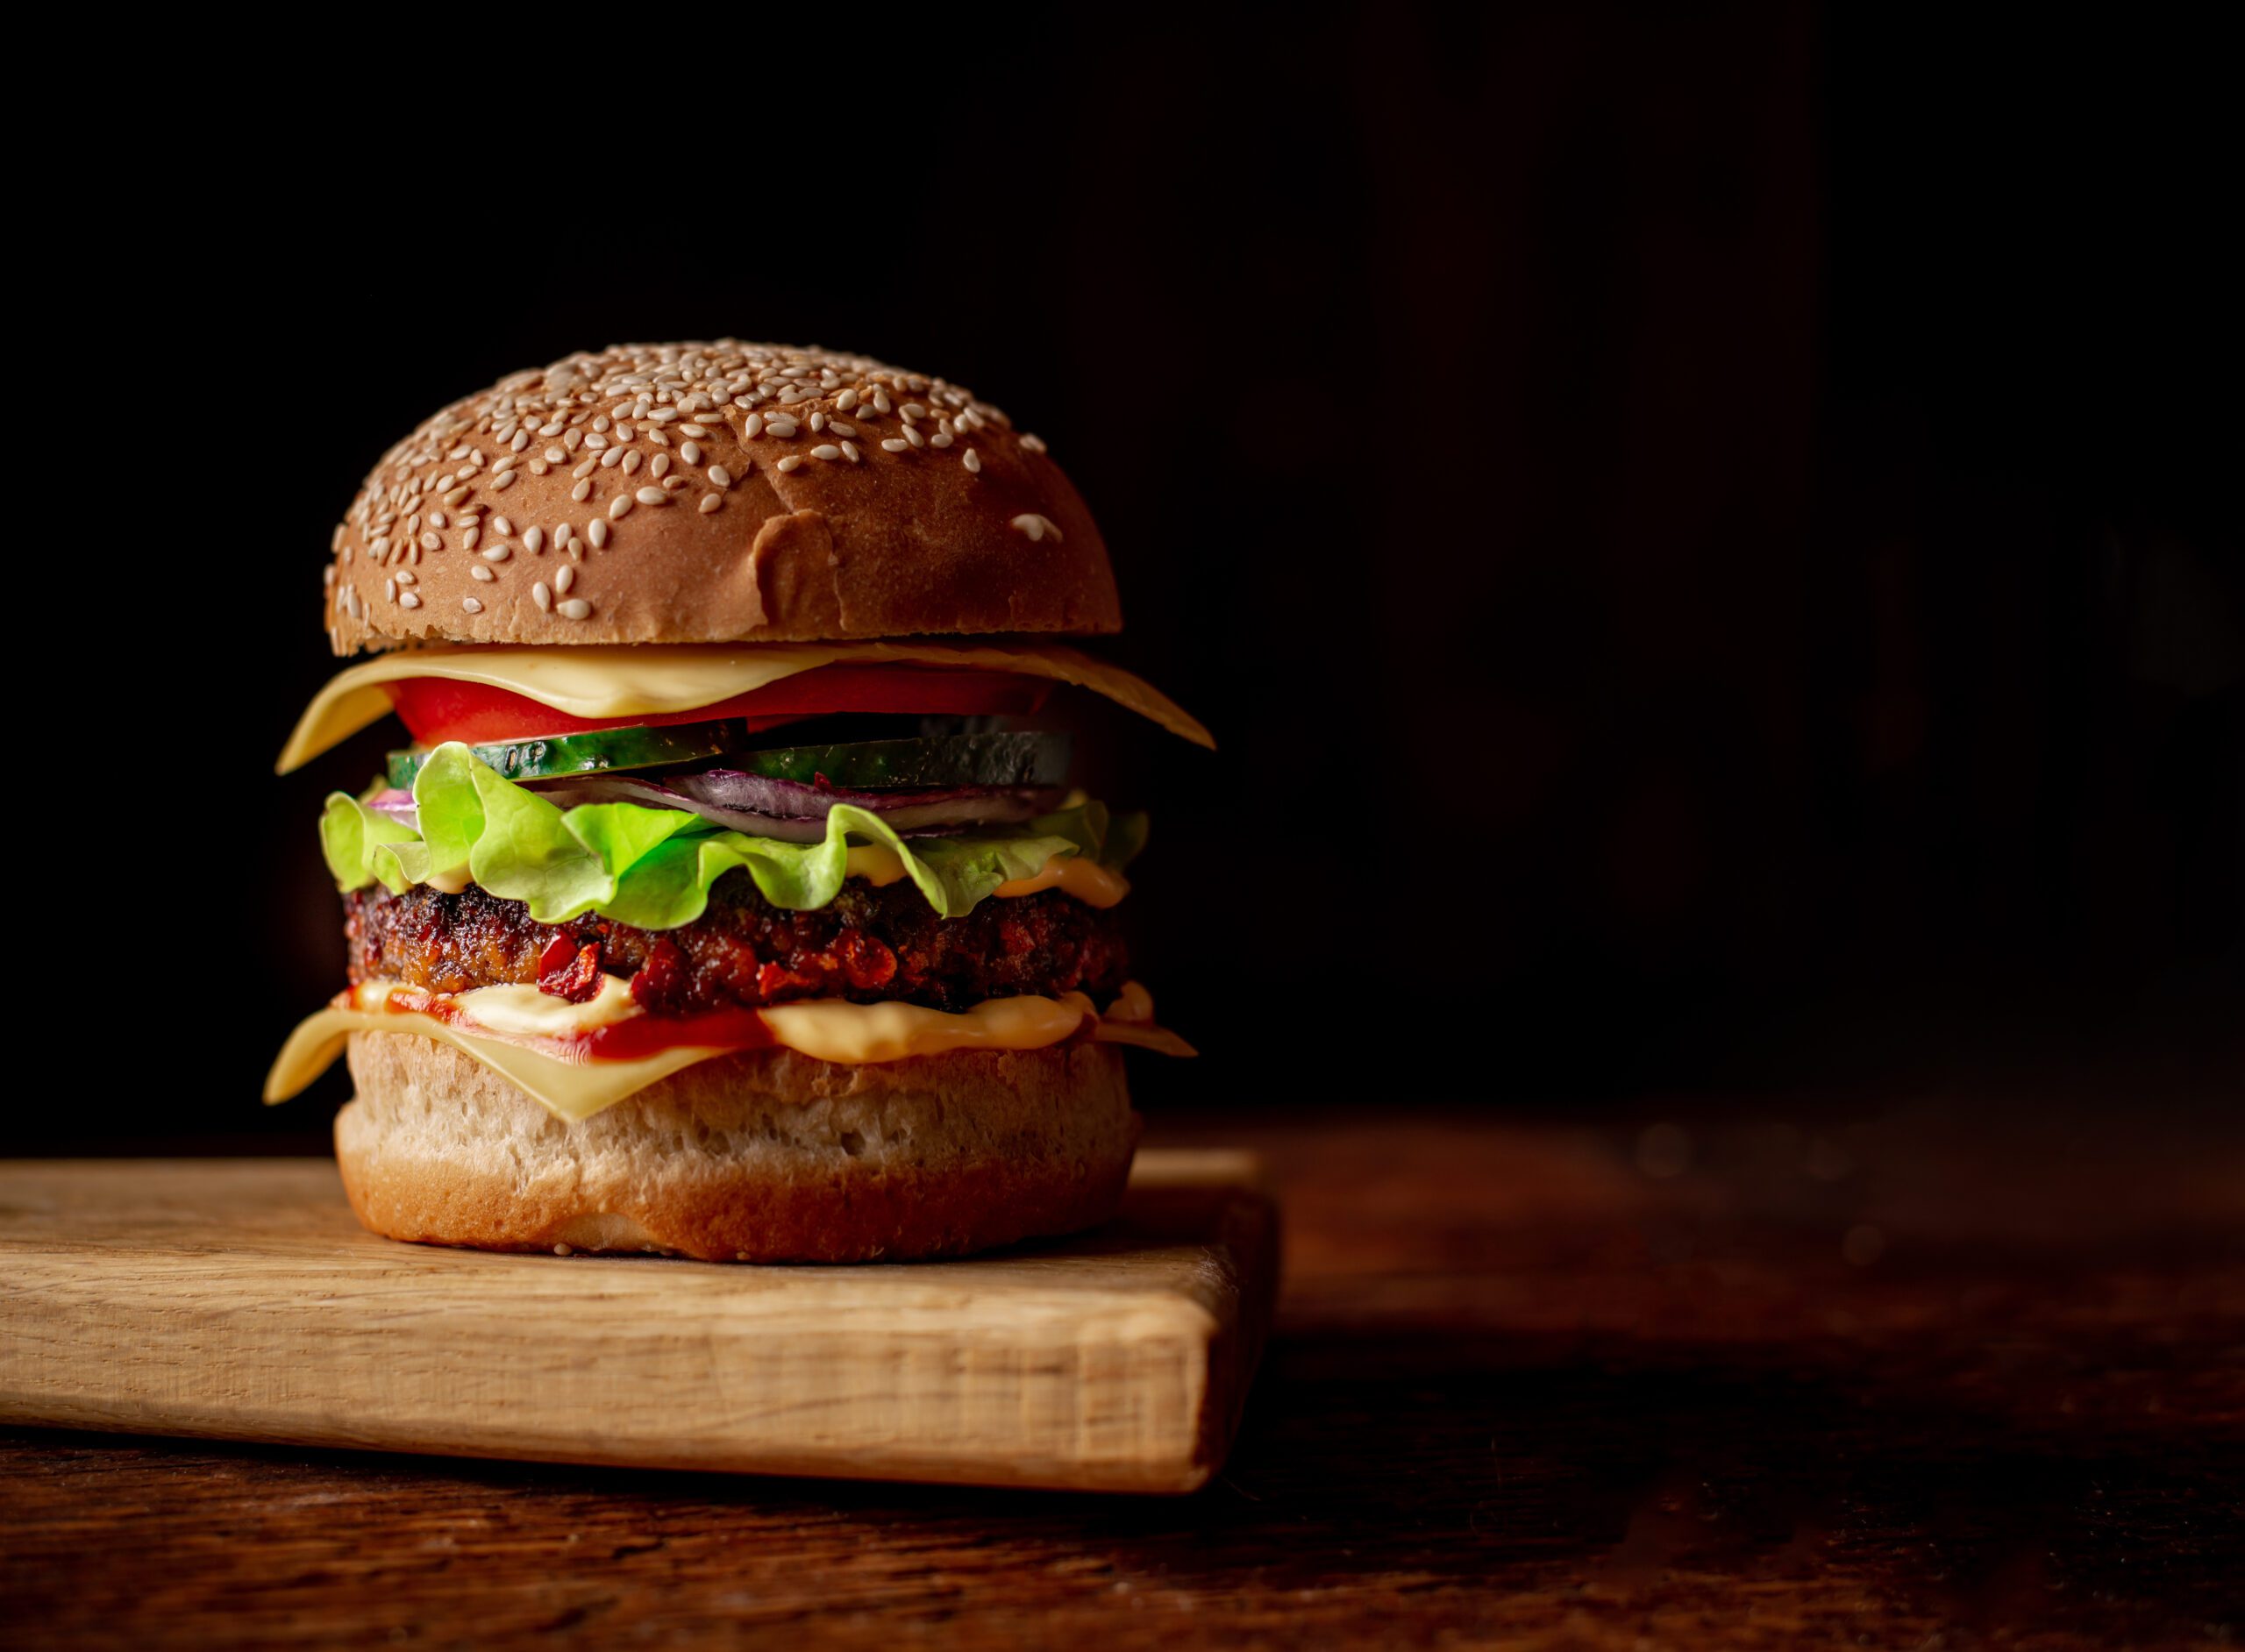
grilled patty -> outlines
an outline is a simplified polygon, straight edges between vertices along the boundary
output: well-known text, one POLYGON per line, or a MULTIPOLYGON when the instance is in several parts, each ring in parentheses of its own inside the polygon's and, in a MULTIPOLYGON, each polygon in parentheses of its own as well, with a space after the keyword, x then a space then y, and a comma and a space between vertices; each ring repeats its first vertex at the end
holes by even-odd
POLYGON ((1096 995, 1117 990, 1127 978, 1127 955, 1114 915, 1057 892, 985 900, 962 918, 939 919, 909 879, 879 888, 852 879, 827 908, 801 913, 768 904, 744 870, 718 879, 703 917, 674 930, 648 931, 589 915, 557 927, 534 922, 522 902, 496 898, 474 887, 453 895, 420 886, 397 895, 376 887, 345 896, 351 981, 385 977, 445 993, 497 984, 536 983, 547 992, 581 1001, 595 994, 603 974, 628 978, 635 998, 652 1014, 678 1015, 813 998, 906 1001, 956 1011, 991 997, 1081 990, 1096 995))

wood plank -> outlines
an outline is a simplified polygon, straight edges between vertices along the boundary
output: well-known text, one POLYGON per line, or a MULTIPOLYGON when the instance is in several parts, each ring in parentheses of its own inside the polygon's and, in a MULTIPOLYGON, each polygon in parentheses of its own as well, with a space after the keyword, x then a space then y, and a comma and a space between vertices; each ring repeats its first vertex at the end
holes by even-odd
POLYGON ((1195 1489, 1222 1463, 1262 1343, 1275 1284, 1275 1214, 1246 1155, 1180 1150, 1142 1153, 1122 1215, 1096 1233, 959 1262, 841 1268, 719 1266, 658 1258, 519 1257, 398 1244, 360 1230, 324 1160, 0 1164, 0 1421, 313 1445, 651 1467, 1156 1492, 1195 1489))

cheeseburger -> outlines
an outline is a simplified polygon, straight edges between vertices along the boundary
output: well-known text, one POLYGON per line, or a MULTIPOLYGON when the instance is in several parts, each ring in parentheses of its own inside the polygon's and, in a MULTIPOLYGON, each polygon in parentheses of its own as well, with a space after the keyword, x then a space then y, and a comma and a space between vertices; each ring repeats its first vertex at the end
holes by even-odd
POLYGON ((320 837, 343 901, 349 986, 293 1034, 267 1081, 268 1100, 294 1095, 342 1055, 356 1090, 334 1126, 344 1186, 366 1227, 400 1240, 517 1250, 664 1252, 716 1260, 840 1262, 953 1255, 1099 1223, 1117 1204, 1138 1132, 1124 1083, 1124 1046, 1189 1055, 1132 977, 1116 921, 1144 823, 1071 787, 1071 739, 1040 719, 1055 694, 1098 694, 1203 745, 1208 732, 1147 684, 1055 639, 1117 631, 1121 612, 1105 546, 1083 503, 1042 442, 957 385, 857 356, 731 341, 613 348, 517 374, 435 415, 381 459, 332 538, 324 615, 336 654, 366 653, 314 698, 280 759, 285 773, 394 711, 409 737, 363 794, 328 799, 320 837))

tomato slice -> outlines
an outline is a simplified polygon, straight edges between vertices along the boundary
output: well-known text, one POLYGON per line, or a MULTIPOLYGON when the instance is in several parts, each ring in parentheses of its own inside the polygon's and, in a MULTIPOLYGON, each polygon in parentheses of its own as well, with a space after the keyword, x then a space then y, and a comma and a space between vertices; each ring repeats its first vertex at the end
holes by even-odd
POLYGON ((838 712, 942 715, 1030 715, 1041 708, 1052 686, 1048 680, 1003 673, 923 666, 834 665, 807 671, 714 704, 675 712, 597 719, 575 718, 510 691, 451 679, 416 678, 384 684, 399 716, 418 744, 431 745, 448 741, 485 744, 616 728, 671 725, 736 717, 746 719, 752 731, 803 718, 838 712))

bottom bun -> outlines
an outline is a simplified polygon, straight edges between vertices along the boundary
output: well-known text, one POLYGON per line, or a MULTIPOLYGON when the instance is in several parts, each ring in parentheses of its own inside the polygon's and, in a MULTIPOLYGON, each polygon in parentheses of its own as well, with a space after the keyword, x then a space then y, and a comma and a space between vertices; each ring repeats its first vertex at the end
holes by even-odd
POLYGON ((572 1124, 453 1046, 410 1034, 353 1033, 347 1058, 358 1094, 336 1118, 337 1155, 349 1200, 367 1228, 394 1239, 496 1250, 658 1252, 712 1260, 847 1262, 951 1256, 1097 1225, 1115 1211, 1139 1131, 1116 1048, 1082 1042, 1035 1051, 968 1051, 867 1066, 825 1063, 789 1050, 739 1052, 690 1065, 587 1120, 572 1124))

